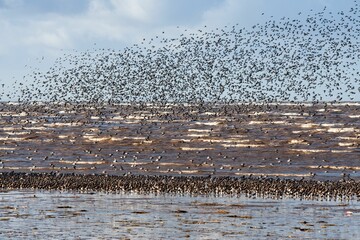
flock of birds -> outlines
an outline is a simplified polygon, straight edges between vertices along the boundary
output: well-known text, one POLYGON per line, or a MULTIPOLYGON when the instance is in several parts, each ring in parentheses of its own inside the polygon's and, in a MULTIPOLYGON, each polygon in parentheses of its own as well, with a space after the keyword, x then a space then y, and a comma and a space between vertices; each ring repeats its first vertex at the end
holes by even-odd
POLYGON ((30 102, 42 100, 56 102, 115 103, 139 103, 143 102, 162 103, 197 103, 201 102, 220 103, 297 101, 352 101, 360 91, 359 66, 360 50, 360 9, 357 0, 355 0, 352 9, 335 13, 326 9, 299 19, 282 18, 278 20, 271 19, 263 24, 258 24, 249 29, 241 28, 237 25, 213 29, 205 27, 196 31, 185 31, 175 39, 158 36, 119 51, 108 49, 91 50, 79 53, 67 54, 57 60, 47 72, 36 71, 26 76, 27 83, 22 83, 12 97, 16 95, 21 102, 30 102))
MULTIPOLYGON (((20 104, 0 103, 0 168, 2 172, 23 171, 46 172, 50 174, 30 175, 29 184, 37 183, 30 179, 44 181, 39 185, 55 189, 73 182, 80 177, 85 185, 93 177, 70 176, 64 184, 61 174, 71 172, 102 173, 101 181, 106 180, 107 174, 129 176, 125 181, 124 186, 135 183, 138 189, 145 189, 132 174, 146 175, 159 174, 164 176, 152 178, 149 183, 151 191, 159 191, 151 187, 168 180, 167 174, 188 176, 160 188, 162 192, 172 192, 180 186, 185 193, 198 192, 204 181, 213 182, 212 178, 203 179, 192 189, 185 189, 194 175, 235 176, 255 175, 260 173, 261 177, 278 176, 333 178, 338 177, 359 177, 359 168, 356 164, 360 144, 358 104, 328 104, 329 99, 336 101, 355 101, 360 92, 359 62, 360 58, 360 8, 357 0, 348 12, 331 13, 327 10, 309 15, 302 20, 284 18, 256 25, 249 29, 226 26, 222 29, 210 29, 206 27, 195 32, 186 31, 177 38, 156 37, 120 51, 102 49, 64 55, 46 72, 36 71, 24 77, 27 82, 21 82, 7 98, 18 97, 20 104), (277 104, 283 101, 293 101, 301 104, 277 104), (302 101, 325 102, 320 104, 307 104, 302 101), (29 104, 42 100, 52 103, 29 104), (154 104, 177 103, 169 105, 154 106, 154 104), (56 180, 48 180, 55 176, 61 176, 56 180)), ((26 183, 21 174, 13 173, 0 175, 9 178, 8 187, 26 183), (16 182, 11 180, 20 176, 20 180, 16 182)), ((231 192, 234 179, 220 178, 219 187, 213 185, 213 189, 231 192), (229 183, 226 187, 220 184, 224 179, 229 183)), ((309 195, 315 194, 317 186, 311 181, 309 195)), ((258 187, 266 190, 269 186, 260 178, 258 187)), ((289 185, 287 179, 277 185, 280 190, 289 185)), ((107 185, 100 182, 94 189, 106 189, 107 185)), ((350 187, 336 186, 344 192, 349 192, 350 187)), ((117 181, 111 185, 117 191, 117 181)), ((355 185, 354 192, 358 193, 359 186, 355 185)), ((249 189, 254 187, 253 183, 246 185, 249 189)), ((294 189, 292 193, 297 194, 299 189, 294 189)))

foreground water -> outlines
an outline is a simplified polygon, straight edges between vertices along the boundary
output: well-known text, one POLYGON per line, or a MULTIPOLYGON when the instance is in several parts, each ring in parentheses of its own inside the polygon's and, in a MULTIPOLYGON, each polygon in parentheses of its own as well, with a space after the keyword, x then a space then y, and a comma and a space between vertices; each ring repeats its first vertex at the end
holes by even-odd
POLYGON ((5 191, 0 193, 0 219, 1 227, 0 238, 17 239, 161 239, 177 239, 181 238, 198 239, 293 239, 360 239, 360 202, 356 201, 337 202, 333 201, 304 201, 289 199, 275 200, 258 198, 200 197, 157 195, 121 194, 89 193, 85 194, 67 192, 22 190, 24 191, 5 191))

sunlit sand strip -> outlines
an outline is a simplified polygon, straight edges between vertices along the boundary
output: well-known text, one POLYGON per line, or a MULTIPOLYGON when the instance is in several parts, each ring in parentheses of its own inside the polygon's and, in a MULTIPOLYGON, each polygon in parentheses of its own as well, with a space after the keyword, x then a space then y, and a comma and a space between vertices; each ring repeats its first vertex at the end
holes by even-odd
POLYGON ((320 124, 308 123, 304 123, 306 124, 301 124, 300 127, 303 128, 312 128, 320 126, 318 125, 320 124))
POLYGON ((251 121, 247 124, 252 125, 257 125, 268 124, 266 122, 262 121, 251 121))
POLYGON ((169 141, 177 143, 182 142, 190 142, 193 140, 189 139, 172 139, 169 141))
POLYGON ((256 176, 265 176, 282 177, 308 177, 312 176, 309 172, 308 174, 304 174, 286 173, 259 173, 241 172, 236 172, 235 175, 242 176, 251 176, 249 175, 256 176))
POLYGON ((110 119, 115 120, 124 120, 124 117, 120 116, 114 116, 110 119))
POLYGON ((293 139, 289 141, 289 144, 296 144, 307 145, 307 142, 305 140, 299 139, 301 140, 293 139))
POLYGON ((324 153, 329 152, 332 150, 316 149, 288 149, 291 151, 300 152, 307 153, 311 154, 309 153, 324 153))
POLYGON ((308 116, 308 113, 301 113, 303 114, 296 112, 285 112, 285 113, 281 111, 279 112, 275 112, 272 111, 264 113, 267 114, 282 116, 298 116, 302 117, 304 116, 308 116))
POLYGON ((205 115, 216 115, 216 113, 214 112, 205 112, 201 114, 205 115))
POLYGON ((16 150, 16 148, 10 147, 0 147, 0 150, 6 150, 4 151, 9 150, 16 150))
MULTIPOLYGON (((158 113, 162 114, 171 114, 174 112, 170 111, 162 111, 158 113)), ((165 107, 169 109, 172 107, 165 107)))
POLYGON ((3 127, 2 130, 5 131, 12 131, 21 129, 22 128, 10 127, 3 127))
POLYGON ((165 174, 170 172, 175 173, 181 174, 185 172, 183 170, 173 169, 170 170, 170 169, 166 170, 158 170, 153 172, 161 173, 165 173, 165 174))
POLYGON ((212 150, 215 148, 198 148, 192 147, 194 148, 190 147, 181 147, 180 149, 184 151, 201 151, 208 150, 212 150))
POLYGON ((152 141, 144 141, 147 139, 144 137, 112 137, 108 136, 104 137, 96 137, 96 135, 92 135, 88 134, 83 136, 83 138, 87 139, 89 141, 98 141, 96 142, 103 141, 116 141, 133 140, 141 140, 145 142, 143 143, 152 143, 152 141))
POLYGON ((331 150, 332 153, 350 153, 354 151, 351 150, 331 150))
POLYGON ((180 163, 166 162, 162 162, 158 163, 158 165, 165 166, 183 166, 186 164, 180 163))
MULTIPOLYGON (((250 140, 248 139, 241 139, 239 136, 239 138, 223 139, 198 139, 197 141, 207 142, 216 143, 233 143, 250 142, 250 140)), ((245 137, 247 136, 242 136, 245 137)))
POLYGON ((148 162, 137 162, 130 161, 126 162, 118 162, 113 164, 126 165, 131 165, 133 166, 144 165, 151 164, 148 162))
POLYGON ((126 117, 126 119, 131 120, 143 120, 145 116, 134 115, 130 115, 126 117))
POLYGON ((356 143, 352 142, 339 142, 338 145, 344 147, 351 147, 356 145, 356 143))
POLYGON ((148 141, 144 141, 132 143, 132 145, 137 146, 139 146, 145 144, 150 144, 154 142, 150 140, 148 141))
POLYGON ((297 134, 299 134, 307 132, 325 132, 328 130, 324 128, 319 128, 313 129, 307 128, 309 129, 304 130, 306 129, 302 130, 296 130, 292 131, 292 133, 297 134))
POLYGON ((57 113, 62 114, 73 114, 77 112, 75 111, 68 111, 62 110, 57 113))
POLYGON ((304 132, 308 132, 311 130, 299 130, 301 131, 297 130, 296 131, 292 131, 292 133, 297 134, 299 134, 304 132))
POLYGON ((80 123, 74 123, 76 122, 68 123, 62 123, 59 122, 55 123, 47 123, 43 124, 43 126, 50 127, 55 127, 68 126, 66 127, 73 126, 79 126, 82 124, 80 123))
POLYGON ((285 121, 271 121, 269 122, 273 124, 284 125, 289 125, 289 123, 285 121))
POLYGON ((10 135, 26 135, 31 133, 27 131, 20 131, 18 132, 3 132, 10 135))
POLYGON ((8 170, 26 170, 28 171, 34 169, 43 169, 41 168, 45 169, 49 169, 48 168, 40 167, 35 168, 33 167, 14 167, 10 166, 8 167, 4 166, 6 167, 1 167, 1 169, 8 170))
POLYGON ((341 126, 344 124, 340 123, 322 123, 321 126, 324 127, 330 127, 341 126))
POLYGON ((251 147, 255 148, 258 147, 262 147, 265 145, 261 144, 221 144, 221 146, 226 147, 235 147, 242 148, 251 147))
POLYGON ((107 163, 104 161, 76 161, 64 160, 60 160, 59 163, 70 164, 74 164, 85 165, 89 164, 92 165, 90 164, 98 165, 107 163))
POLYGON ((83 138, 87 139, 89 141, 98 141, 96 142, 103 141, 107 141, 111 140, 111 137, 97 137, 94 135, 84 135, 83 138))
POLYGON ((26 116, 29 115, 25 112, 20 113, 8 112, 1 112, 1 116, 5 116, 20 117, 26 116))
POLYGON ((336 139, 345 140, 355 140, 356 142, 356 140, 360 141, 360 138, 354 137, 343 137, 339 136, 341 137, 336 137, 336 139))
POLYGON ((330 153, 328 152, 335 153, 349 153, 354 151, 348 150, 338 150, 332 149, 334 150, 317 149, 289 149, 290 151, 301 152, 309 154, 314 153, 330 153))
POLYGON ((71 136, 65 135, 59 135, 58 138, 63 139, 70 137, 71 136))
POLYGON ((107 141, 111 140, 111 137, 91 137, 93 138, 89 138, 89 140, 100 142, 103 141, 107 141))
POLYGON ((191 137, 207 137, 210 135, 208 134, 189 134, 186 136, 191 137))
POLYGON ((146 137, 124 137, 124 140, 146 140, 146 137))
POLYGON ((181 173, 186 174, 190 174, 199 173, 199 170, 181 170, 180 169, 181 173))
POLYGON ((307 168, 316 169, 322 168, 324 169, 341 170, 360 170, 360 166, 340 166, 326 165, 316 166, 312 165, 314 166, 309 165, 311 166, 306 166, 307 168))
POLYGON ((0 141, 22 141, 27 139, 23 137, 22 138, 18 137, 0 137, 0 141))
MULTIPOLYGON (((124 124, 134 124, 141 123, 141 121, 139 120, 131 120, 129 121, 123 121, 124 124)), ((162 121, 157 121, 160 122, 164 122, 162 121)))
MULTIPOLYGON (((35 171, 44 170, 52 170, 50 171, 59 170, 67 170, 61 167, 42 167, 36 166, 38 167, 3 167, 0 169, 5 170, 17 170, 26 171, 30 171, 37 170, 35 171)), ((77 171, 82 170, 89 170, 89 168, 81 167, 77 167, 76 169, 77 171)))
POLYGON ((188 129, 189 132, 211 132, 211 130, 209 129, 188 129))
POLYGON ((349 132, 353 132, 356 130, 353 128, 329 128, 327 131, 331 133, 340 133, 349 132))
POLYGON ((48 128, 44 127, 24 127, 25 130, 45 130, 48 128))
POLYGON ((215 126, 220 124, 220 122, 216 122, 218 121, 214 122, 197 122, 194 124, 199 125, 204 125, 211 126, 215 126))

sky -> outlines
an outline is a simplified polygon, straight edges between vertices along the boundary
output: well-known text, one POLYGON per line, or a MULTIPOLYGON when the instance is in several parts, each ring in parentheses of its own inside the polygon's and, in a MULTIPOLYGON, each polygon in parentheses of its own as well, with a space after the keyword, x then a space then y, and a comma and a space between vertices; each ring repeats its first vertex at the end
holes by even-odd
POLYGON ((23 76, 27 74, 33 68, 48 68, 53 64, 56 58, 62 56, 64 52, 85 51, 94 48, 109 48, 119 50, 140 42, 145 38, 153 37, 164 31, 169 36, 178 36, 186 29, 193 30, 200 29, 205 25, 209 28, 213 28, 237 24, 246 27, 250 27, 255 24, 264 22, 272 16, 275 20, 283 17, 298 18, 299 11, 305 15, 311 11, 320 11, 326 6, 329 11, 335 12, 349 9, 353 3, 353 0, 201 0, 64 0, 0 0, 0 83, 10 87, 15 81, 21 82, 23 76))

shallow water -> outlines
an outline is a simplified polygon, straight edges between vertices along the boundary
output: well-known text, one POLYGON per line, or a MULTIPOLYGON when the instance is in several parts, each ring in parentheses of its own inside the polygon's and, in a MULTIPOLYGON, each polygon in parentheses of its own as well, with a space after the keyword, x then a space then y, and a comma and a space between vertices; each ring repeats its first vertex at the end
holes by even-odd
POLYGON ((0 113, 0 171, 41 172, 50 172, 107 173, 113 175, 135 174, 156 175, 171 175, 260 176, 296 178, 313 178, 323 180, 334 180, 345 177, 360 179, 360 125, 359 104, 281 104, 247 109, 242 106, 208 106, 204 109, 197 106, 169 106, 163 107, 148 105, 143 107, 122 105, 108 106, 101 108, 86 107, 82 109, 71 106, 46 105, 40 106, 25 106, 2 103, 0 113))
POLYGON ((360 239, 360 202, 354 201, 346 202, 324 201, 304 201, 289 199, 275 200, 258 198, 200 197, 177 196, 161 195, 117 194, 91 193, 87 194, 73 193, 24 190, 20 191, 5 191, 0 193, 0 221, 1 227, 0 238, 15 239, 144 239, 180 239, 184 238, 195 239, 299 239, 360 239))

